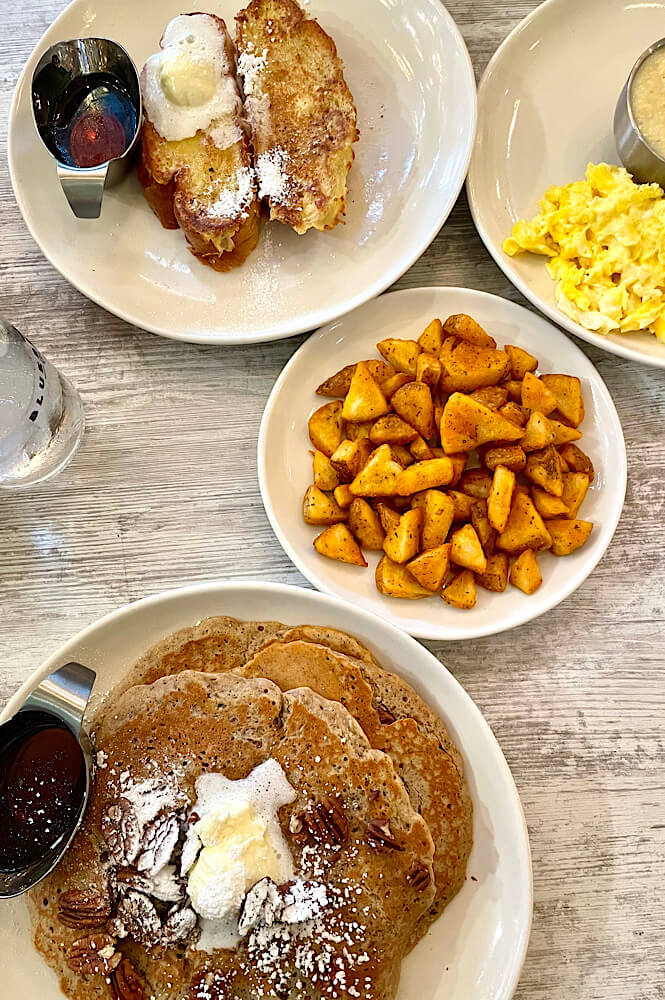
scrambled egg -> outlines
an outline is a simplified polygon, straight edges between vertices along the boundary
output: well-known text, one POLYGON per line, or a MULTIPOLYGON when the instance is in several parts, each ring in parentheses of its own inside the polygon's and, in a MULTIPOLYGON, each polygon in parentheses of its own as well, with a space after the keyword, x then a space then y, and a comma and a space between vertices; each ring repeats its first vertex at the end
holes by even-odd
POLYGON ((504 251, 511 256, 526 251, 550 257, 547 265, 550 276, 557 282, 556 295, 558 308, 587 329, 604 334, 649 330, 665 342, 665 195, 657 184, 635 184, 626 169, 604 164, 588 164, 585 180, 549 189, 540 203, 541 211, 531 222, 519 221, 514 225, 512 236, 504 242, 504 251))

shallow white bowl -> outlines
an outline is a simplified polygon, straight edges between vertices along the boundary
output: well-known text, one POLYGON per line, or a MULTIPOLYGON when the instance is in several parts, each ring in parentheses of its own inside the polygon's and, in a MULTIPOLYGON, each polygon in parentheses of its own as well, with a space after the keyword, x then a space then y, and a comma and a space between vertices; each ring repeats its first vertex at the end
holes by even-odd
POLYGON ((638 56, 665 32, 665 0, 636 3, 632 0, 546 0, 509 35, 492 58, 480 83, 478 132, 467 184, 469 203, 475 223, 489 252, 513 284, 547 316, 577 336, 609 352, 656 367, 665 367, 665 343, 648 333, 604 336, 589 331, 566 316, 556 305, 553 282, 546 271, 546 258, 527 254, 510 259, 501 248, 516 219, 530 218, 538 212, 538 202, 548 187, 584 178, 587 162, 620 163, 613 138, 613 116, 618 97, 638 56))
POLYGON ((595 368, 575 345, 550 323, 506 299, 469 289, 434 287, 389 293, 311 336, 292 357, 274 386, 261 423, 258 448, 259 481, 264 505, 276 536, 293 562, 314 586, 381 615, 413 635, 429 639, 464 639, 493 634, 523 624, 555 606, 580 586, 606 551, 620 517, 626 488, 626 454, 621 424, 608 391, 595 368), (582 381, 586 409, 581 446, 591 456, 597 474, 579 515, 596 524, 587 545, 564 559, 544 554, 539 559, 544 579, 541 589, 529 597, 510 585, 503 594, 493 594, 479 587, 477 604, 471 612, 448 607, 438 595, 421 600, 398 600, 377 593, 373 573, 380 554, 366 551, 369 570, 347 565, 320 556, 311 544, 319 530, 306 525, 302 518, 302 500, 306 487, 313 481, 307 421, 312 411, 327 401, 313 392, 318 384, 344 365, 377 355, 375 344, 385 337, 417 338, 431 318, 461 312, 471 314, 496 338, 498 345, 520 345, 540 359, 540 371, 577 375, 582 381))
MULTIPOLYGON (((277 584, 232 582, 204 584, 157 595, 120 609, 90 626, 54 654, 19 691, 0 716, 0 723, 10 717, 40 680, 69 660, 77 660, 97 670, 96 698, 114 686, 147 648, 171 632, 209 616, 222 614, 257 620, 275 619, 288 624, 320 624, 344 630, 358 637, 386 667, 402 675, 441 716, 463 753, 474 807, 474 841, 466 885, 405 962, 398 1000, 508 1000, 513 994, 527 948, 532 914, 532 884, 528 836, 519 798, 508 765, 486 721, 460 685, 432 654, 396 628, 339 600, 307 590, 277 584)), ((0 905, 0 937, 3 953, 2 996, 33 1000, 58 1000, 61 996, 55 976, 32 947, 26 906, 20 898, 0 905)))
MULTIPOLYGON (((123 44, 139 68, 156 48, 167 21, 184 10, 181 0, 142 0, 139 11, 136 0, 74 0, 41 38, 19 79, 10 113, 8 158, 14 192, 27 226, 48 260, 81 292, 111 312, 137 326, 171 338, 208 343, 243 343, 276 339, 318 327, 377 295, 406 271, 432 241, 455 203, 467 170, 475 133, 476 113, 475 79, 466 48, 456 25, 439 0, 314 0, 306 8, 334 38, 346 67, 346 77, 356 101, 361 139, 355 146, 356 160, 349 176, 349 200, 346 223, 326 234, 311 232, 302 238, 277 222, 264 227, 259 246, 243 267, 222 275, 200 263, 188 252, 182 232, 164 230, 144 200, 135 174, 106 193, 101 220, 76 220, 59 188, 54 162, 37 137, 30 105, 30 79, 39 56, 54 41, 85 35, 107 36, 123 44)), ((242 0, 216 0, 212 9, 225 19, 231 32, 242 0)))

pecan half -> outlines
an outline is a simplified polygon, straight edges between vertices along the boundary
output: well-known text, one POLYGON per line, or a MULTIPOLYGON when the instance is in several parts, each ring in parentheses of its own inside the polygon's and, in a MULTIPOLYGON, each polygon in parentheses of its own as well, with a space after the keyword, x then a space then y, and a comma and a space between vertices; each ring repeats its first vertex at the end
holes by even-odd
POLYGON ((299 818, 308 834, 314 841, 336 847, 341 847, 348 841, 350 830, 350 824, 343 807, 343 801, 340 795, 334 796, 324 796, 320 801, 310 803, 304 812, 299 818))
POLYGON ((113 860, 119 865, 131 865, 135 860, 140 848, 140 832, 137 820, 131 802, 121 797, 117 803, 111 803, 107 805, 102 816, 101 829, 113 860))
POLYGON ((167 917, 162 926, 161 942, 166 948, 189 937, 193 932, 197 923, 197 915, 191 907, 187 906, 181 906, 175 905, 169 912, 167 917))
POLYGON ((180 828, 178 816, 173 813, 162 813, 149 823, 145 828, 141 837, 140 850, 141 852, 136 863, 137 870, 152 876, 169 862, 179 836, 180 828))
POLYGON ((131 889, 121 900, 118 906, 117 917, 124 925, 128 934, 138 943, 149 947, 153 947, 161 943, 161 921, 155 907, 150 899, 141 893, 131 889))
POLYGON ((392 835, 388 820, 379 819, 368 823, 366 829, 366 834, 368 841, 372 847, 379 849, 403 851, 403 847, 392 835))
POLYGON ((66 956, 67 965, 74 972, 83 976, 89 976, 97 974, 108 975, 118 966, 122 957, 115 947, 115 941, 110 935, 103 933, 98 933, 76 940, 70 947, 66 956))
POLYGON ((384 703, 379 703, 376 708, 379 721, 382 725, 386 725, 394 723, 396 721, 396 717, 384 703))
POLYGON ((419 864, 415 864, 406 876, 407 883, 417 892, 423 892, 428 888, 431 882, 431 878, 429 870, 423 865, 419 864))
POLYGON ((145 1000, 145 990, 142 982, 129 959, 125 958, 120 961, 117 967, 113 972, 110 979, 110 984, 111 992, 115 1000, 145 1000))
POLYGON ((103 893, 96 890, 83 890, 73 889, 61 894, 58 903, 58 916, 61 923, 68 927, 76 929, 94 929, 104 925, 111 915, 111 903, 108 893, 103 893))

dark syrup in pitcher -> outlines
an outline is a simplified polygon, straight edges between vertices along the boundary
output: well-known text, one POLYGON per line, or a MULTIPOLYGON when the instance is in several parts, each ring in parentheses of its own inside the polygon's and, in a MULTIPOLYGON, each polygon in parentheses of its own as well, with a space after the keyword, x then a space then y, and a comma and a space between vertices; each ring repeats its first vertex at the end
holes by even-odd
POLYGON ((131 97, 117 78, 102 72, 97 72, 78 77, 67 87, 52 111, 49 122, 44 131, 48 133, 60 161, 70 166, 82 168, 94 167, 123 155, 131 143, 137 128, 137 114, 131 97))
POLYGON ((15 732, 0 751, 0 871, 16 872, 62 848, 77 823, 84 800, 86 788, 86 764, 82 749, 71 731, 54 716, 43 711, 27 711, 15 717, 15 732))

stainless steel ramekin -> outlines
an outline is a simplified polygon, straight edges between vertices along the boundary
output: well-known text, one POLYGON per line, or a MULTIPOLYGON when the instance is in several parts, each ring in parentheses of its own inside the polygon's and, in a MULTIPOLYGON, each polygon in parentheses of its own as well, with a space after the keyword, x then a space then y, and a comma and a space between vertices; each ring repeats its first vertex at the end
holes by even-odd
MULTIPOLYGON (((637 126, 632 107, 632 91, 635 78, 643 63, 656 51, 665 47, 665 37, 650 46, 638 59, 633 67, 617 103, 614 119, 614 134, 619 157, 626 168, 639 183, 658 183, 665 188, 665 158, 654 150, 637 126)), ((663 113, 665 117, 665 107, 663 113)))

